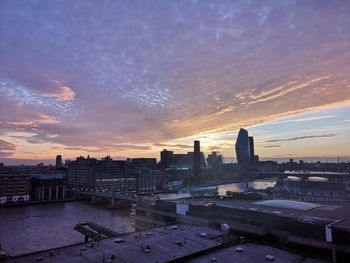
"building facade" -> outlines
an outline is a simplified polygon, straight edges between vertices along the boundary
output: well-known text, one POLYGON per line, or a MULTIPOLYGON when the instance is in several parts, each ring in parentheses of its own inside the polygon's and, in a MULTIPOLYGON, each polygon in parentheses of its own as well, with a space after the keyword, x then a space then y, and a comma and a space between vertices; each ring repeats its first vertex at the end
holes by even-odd
POLYGON ((30 179, 31 179, 30 175, 22 173, 4 173, 0 175, 0 204, 10 203, 25 202, 30 200, 30 185, 31 187, 30 179))

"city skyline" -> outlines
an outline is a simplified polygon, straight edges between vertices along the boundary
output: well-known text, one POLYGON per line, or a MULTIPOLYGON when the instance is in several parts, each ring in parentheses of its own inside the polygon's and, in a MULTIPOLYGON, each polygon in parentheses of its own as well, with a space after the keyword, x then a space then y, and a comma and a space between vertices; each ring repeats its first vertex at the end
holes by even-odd
POLYGON ((194 140, 200 140, 202 152, 219 151, 226 157, 234 157, 234 146, 239 128, 246 128, 254 139, 256 152, 263 158, 331 157, 350 157, 350 151, 350 50, 350 4, 340 1, 272 1, 264 3, 259 1, 238 3, 222 2, 180 1, 172 2, 154 1, 150 2, 106 1, 102 4, 95 1, 25 1, 4 1, 0 3, 0 154, 0 162, 18 164, 31 159, 37 162, 51 160, 52 164, 59 153, 65 159, 90 155, 99 158, 110 154, 114 159, 130 157, 156 157, 159 161, 159 152, 163 149, 179 152, 192 151, 194 140))

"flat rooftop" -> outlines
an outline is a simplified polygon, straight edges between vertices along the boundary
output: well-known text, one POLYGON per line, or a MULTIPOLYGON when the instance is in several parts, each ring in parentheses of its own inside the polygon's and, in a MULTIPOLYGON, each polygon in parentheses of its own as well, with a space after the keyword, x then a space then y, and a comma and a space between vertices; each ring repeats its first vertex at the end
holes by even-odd
POLYGON ((288 263, 296 262, 313 263, 320 263, 324 261, 305 258, 302 256, 272 247, 253 244, 238 245, 227 247, 223 247, 222 232, 213 228, 180 224, 175 226, 168 226, 151 230, 128 234, 117 238, 107 239, 96 242, 91 242, 59 249, 51 250, 52 256, 49 251, 36 253, 7 260, 4 262, 17 263, 48 262, 56 263, 67 262, 77 263, 82 262, 121 262, 126 263, 139 262, 146 263, 151 262, 156 263, 173 261, 191 255, 193 256, 186 258, 185 262, 211 262, 213 257, 218 262, 232 262, 233 257, 235 262, 267 262, 264 256, 269 255, 274 256, 277 262, 288 263), (237 247, 241 247, 244 251, 240 252, 235 251, 237 247))
POLYGON ((285 263, 303 262, 304 263, 317 263, 326 262, 316 259, 308 258, 283 250, 273 247, 254 244, 246 244, 242 245, 238 245, 223 249, 219 250, 186 261, 192 263, 224 262, 247 263, 270 262, 264 258, 268 255, 274 256, 274 262, 285 263), (238 252, 238 250, 242 252, 238 252))
POLYGON ((217 246, 222 244, 221 231, 212 228, 187 225, 177 225, 153 229, 153 230, 134 233, 110 239, 105 239, 98 242, 92 242, 80 245, 75 245, 57 250, 52 250, 54 255, 50 257, 50 251, 42 252, 11 259, 5 262, 27 263, 36 262, 50 262, 54 263, 69 262, 103 262, 103 260, 111 259, 113 253, 114 260, 109 262, 141 262, 145 263, 150 262, 165 262, 217 246), (94 243, 93 247, 91 247, 91 243, 94 243))
POLYGON ((316 223, 326 225, 333 222, 337 222, 333 226, 349 229, 350 231, 350 202, 345 201, 315 202, 301 202, 286 200, 248 200, 226 199, 193 197, 195 198, 188 198, 177 200, 173 200, 170 202, 196 205, 209 206, 216 205, 216 206, 253 211, 272 214, 283 217, 289 217, 298 220, 306 220, 313 221, 316 223))

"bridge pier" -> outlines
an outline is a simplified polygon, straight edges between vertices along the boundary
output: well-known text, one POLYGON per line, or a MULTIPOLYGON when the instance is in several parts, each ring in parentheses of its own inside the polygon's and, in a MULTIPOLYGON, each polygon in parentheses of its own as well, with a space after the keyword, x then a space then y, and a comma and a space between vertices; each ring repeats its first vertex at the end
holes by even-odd
POLYGON ((116 201, 114 195, 111 199, 111 208, 114 208, 115 206, 116 201))
POLYGON ((91 202, 94 203, 96 202, 96 196, 95 191, 92 195, 91 202))

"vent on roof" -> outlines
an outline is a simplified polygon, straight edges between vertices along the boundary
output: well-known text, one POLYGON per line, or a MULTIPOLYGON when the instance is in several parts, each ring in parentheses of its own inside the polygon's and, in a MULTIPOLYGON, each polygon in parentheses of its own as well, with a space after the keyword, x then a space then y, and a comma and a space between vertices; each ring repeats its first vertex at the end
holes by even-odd
POLYGON ((175 244, 179 246, 183 246, 184 244, 182 241, 178 240, 174 242, 175 244))
POLYGON ((239 252, 243 252, 244 251, 242 247, 238 247, 234 249, 236 250, 234 251, 239 252))
POLYGON ((275 257, 271 255, 267 255, 266 254, 265 259, 269 261, 274 261, 275 259, 275 257))
POLYGON ((125 240, 121 238, 117 238, 113 241, 116 243, 120 243, 125 242, 125 240))

